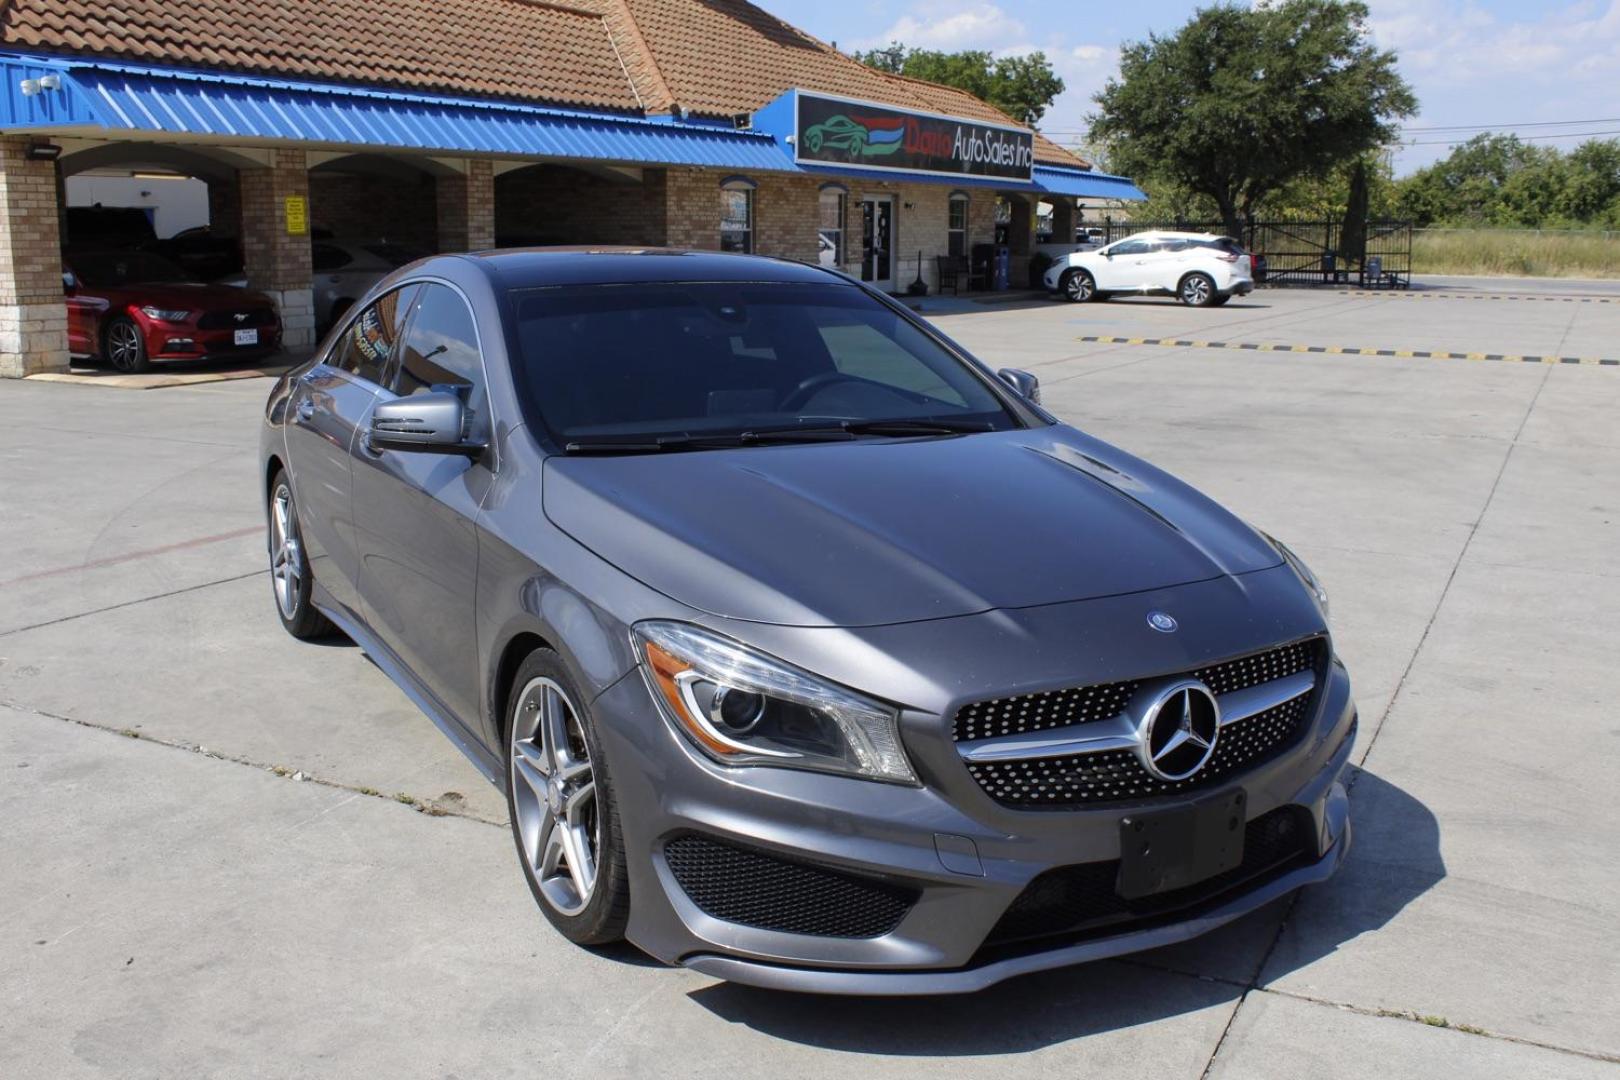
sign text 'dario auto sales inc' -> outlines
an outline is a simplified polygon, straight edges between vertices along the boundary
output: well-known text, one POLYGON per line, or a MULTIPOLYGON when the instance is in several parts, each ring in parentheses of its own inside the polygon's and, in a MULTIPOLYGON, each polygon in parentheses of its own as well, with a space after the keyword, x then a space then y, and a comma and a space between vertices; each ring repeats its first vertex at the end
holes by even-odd
POLYGON ((1030 131, 960 118, 908 111, 862 102, 798 92, 795 149, 797 161, 890 170, 1031 180, 1034 161, 1033 137, 1030 131))

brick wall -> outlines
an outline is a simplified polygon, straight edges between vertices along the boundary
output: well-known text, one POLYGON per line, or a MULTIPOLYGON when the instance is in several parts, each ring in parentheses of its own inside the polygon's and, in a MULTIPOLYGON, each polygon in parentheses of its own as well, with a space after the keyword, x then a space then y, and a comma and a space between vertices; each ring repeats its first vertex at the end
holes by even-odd
POLYGON ((19 377, 46 371, 67 371, 66 319, 60 251, 58 184, 54 162, 25 160, 26 136, 0 136, 0 377, 19 377))
POLYGON ((506 172, 495 179, 495 232, 502 244, 615 244, 663 246, 666 234, 665 171, 656 169, 643 169, 641 180, 611 179, 564 166, 540 165, 506 172))
POLYGON ((270 294, 282 317, 284 346, 292 350, 305 347, 314 343, 314 319, 310 236, 287 233, 286 199, 291 196, 309 197, 309 178, 305 152, 300 149, 276 149, 271 166, 239 171, 239 195, 241 203, 242 243, 246 276, 250 286, 270 294))
POLYGON ((430 252, 438 249, 436 178, 424 172, 399 177, 314 171, 310 177, 310 224, 328 229, 338 238, 366 241, 387 240, 430 252))

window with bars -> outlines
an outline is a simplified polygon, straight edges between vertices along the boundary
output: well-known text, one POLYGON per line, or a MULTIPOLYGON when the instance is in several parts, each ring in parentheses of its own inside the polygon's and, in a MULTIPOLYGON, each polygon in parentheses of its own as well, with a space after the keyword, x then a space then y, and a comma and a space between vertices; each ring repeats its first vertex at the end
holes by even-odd
POLYGON ((968 199, 965 195, 953 194, 949 200, 947 235, 947 253, 952 256, 962 256, 967 254, 968 209, 968 199))
POLYGON ((845 260, 844 225, 847 206, 847 196, 840 190, 825 190, 820 193, 819 228, 819 261, 822 266, 838 268, 842 266, 845 260))
POLYGON ((721 188, 720 245, 722 251, 741 253, 753 253, 754 189, 750 186, 739 183, 721 188))

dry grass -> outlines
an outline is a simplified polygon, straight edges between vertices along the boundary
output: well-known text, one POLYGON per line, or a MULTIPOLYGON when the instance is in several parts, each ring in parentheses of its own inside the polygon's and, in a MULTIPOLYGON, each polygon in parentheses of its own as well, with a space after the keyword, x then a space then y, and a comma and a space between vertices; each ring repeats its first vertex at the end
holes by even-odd
POLYGON ((1413 238, 1413 271, 1417 274, 1609 278, 1620 278, 1620 234, 1615 233, 1480 229, 1476 230, 1417 230, 1413 238))

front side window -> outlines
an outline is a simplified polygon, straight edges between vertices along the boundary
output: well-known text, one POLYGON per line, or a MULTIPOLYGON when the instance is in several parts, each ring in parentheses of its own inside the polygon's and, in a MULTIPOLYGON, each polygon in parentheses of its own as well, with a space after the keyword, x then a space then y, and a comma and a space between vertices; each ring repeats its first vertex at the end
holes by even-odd
POLYGON ((839 267, 845 262, 844 230, 847 196, 842 192, 831 190, 820 192, 819 250, 818 255, 820 265, 834 268, 839 267))
POLYGON ((688 436, 741 437, 741 433, 891 420, 948 422, 996 430, 1022 426, 980 376, 910 320, 854 287, 839 284, 673 283, 532 289, 512 294, 520 348, 513 368, 529 419, 564 445, 688 436))
POLYGON ((423 286, 413 305, 416 310, 407 332, 390 388, 401 397, 433 391, 455 391, 463 397, 469 416, 467 438, 488 438, 487 392, 473 314, 459 294, 445 285, 430 283, 423 286))
POLYGON ((1145 254, 1152 248, 1147 240, 1131 239, 1122 241, 1108 249, 1108 253, 1116 256, 1145 254))
POLYGON ((952 256, 961 256, 967 254, 967 235, 968 201, 965 196, 952 196, 949 201, 947 240, 947 253, 952 256))
POLYGON ((720 191, 721 205, 720 245, 722 252, 753 253, 753 189, 739 186, 724 188, 720 191))
POLYGON ((334 344, 328 361, 329 365, 379 385, 384 384, 384 374, 395 353, 399 337, 418 285, 406 285, 384 295, 357 315, 334 344))

